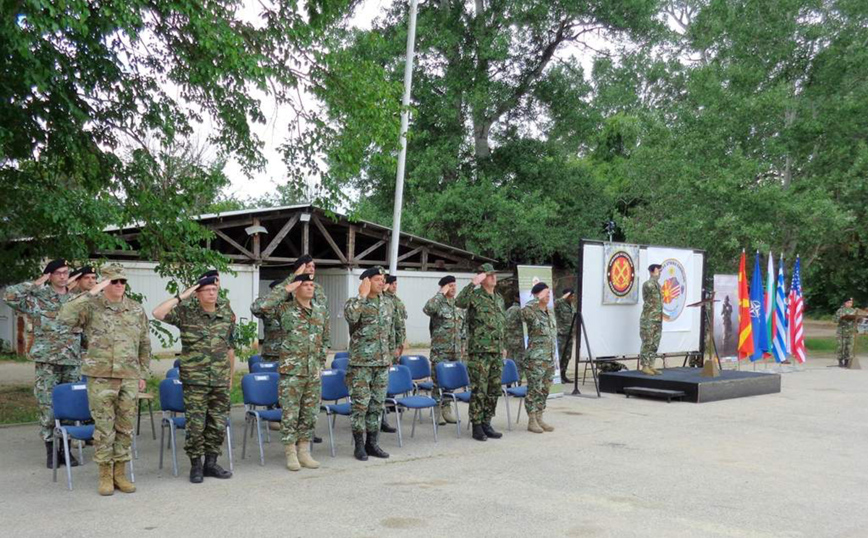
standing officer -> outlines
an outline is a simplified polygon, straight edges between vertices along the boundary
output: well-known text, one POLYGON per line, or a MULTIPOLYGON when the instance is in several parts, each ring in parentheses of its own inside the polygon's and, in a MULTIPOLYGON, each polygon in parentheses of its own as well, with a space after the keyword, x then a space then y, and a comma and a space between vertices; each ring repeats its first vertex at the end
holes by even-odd
POLYGON ((469 354, 468 367, 471 384, 470 419, 473 425, 473 438, 479 441, 502 437, 502 433, 496 432, 491 425, 491 420, 495 413, 498 398, 501 392, 502 361, 505 343, 505 315, 504 300, 495 290, 497 279, 493 266, 488 262, 479 267, 479 272, 468 286, 461 291, 456 300, 457 307, 466 308, 469 354))
POLYGON ((457 289, 455 276, 447 275, 438 282, 440 288, 437 294, 427 301, 422 311, 430 318, 431 346, 431 363, 433 388, 432 395, 439 403, 438 410, 443 423, 456 423, 456 419, 452 412, 451 403, 442 399, 436 375, 436 365, 441 362, 453 362, 462 360, 463 340, 464 311, 457 307, 455 300, 457 289))
MULTIPOLYGON (((386 275, 383 299, 389 303, 393 310, 393 325, 390 340, 390 352, 392 356, 392 363, 397 364, 403 352, 406 339, 406 324, 407 314, 405 306, 401 300, 396 294, 398 285, 396 276, 392 275, 386 275)), ((382 418, 381 431, 387 433, 395 433, 397 430, 389 425, 386 417, 388 413, 394 411, 394 408, 387 408, 382 418)))
POLYGON ((640 328, 641 348, 639 358, 641 372, 647 375, 660 375, 660 371, 655 368, 656 355, 662 332, 662 294, 659 279, 662 265, 653 264, 648 267, 650 279, 644 283, 642 289, 643 307, 640 319, 640 328))
POLYGON ((358 296, 351 298, 346 302, 344 310, 350 333, 350 359, 346 379, 352 402, 351 422, 355 446, 354 457, 365 462, 369 456, 388 458, 388 454, 379 447, 377 442, 388 382, 388 371, 392 361, 391 344, 394 310, 382 296, 385 285, 384 269, 378 266, 362 272, 358 296))
POLYGON ((236 317, 227 302, 218 302, 217 276, 206 276, 178 296, 169 299, 160 304, 153 312, 155 318, 179 328, 182 345, 182 354, 180 360, 180 377, 183 387, 186 423, 185 450, 191 461, 190 482, 201 483, 204 476, 227 479, 233 475, 216 463, 224 440, 227 416, 230 409, 229 393, 234 372, 234 359, 233 338, 236 317), (194 292, 197 297, 197 301, 186 301, 194 292), (203 454, 205 458, 204 469, 202 462, 203 454))
POLYGON ((522 310, 522 317, 527 326, 528 336, 528 347, 526 355, 527 394, 525 405, 528 416, 528 430, 535 433, 551 432, 555 429, 546 423, 543 418, 554 371, 555 360, 554 347, 557 341, 557 332, 554 317, 549 310, 550 288, 541 282, 533 286, 531 292, 534 297, 522 310))
POLYGON ((854 308, 854 303, 852 298, 848 298, 836 312, 834 318, 837 325, 837 352, 838 366, 844 368, 849 367, 855 355, 854 351, 854 347, 857 325, 859 318, 865 316, 865 312, 854 308))
POLYGON ((505 314, 506 326, 506 340, 507 358, 511 358, 516 364, 518 370, 520 383, 525 376, 525 358, 526 352, 525 348, 524 327, 521 312, 520 297, 517 291, 514 298, 515 302, 507 309, 505 314))
MULTIPOLYGON (((256 299, 250 306, 250 310, 253 315, 263 321, 264 339, 260 352, 262 359, 266 362, 276 362, 279 358, 281 345, 285 337, 285 334, 281 326, 279 315, 268 315, 263 309, 263 305, 269 296, 264 296, 256 299)), ((272 290, 282 282, 279 280, 273 280, 268 287, 272 290)))
POLYGON ((309 447, 314 434, 321 393, 321 380, 320 373, 325 363, 326 353, 324 338, 329 321, 326 307, 314 301, 315 284, 310 274, 299 274, 276 286, 261 304, 262 311, 269 317, 279 320, 283 337, 280 343, 279 369, 280 377, 279 392, 282 411, 281 430, 289 470, 297 471, 304 467, 314 469, 320 464, 311 457, 309 447))
MULTIPOLYGON (((52 404, 52 391, 57 384, 77 382, 80 378, 81 357, 80 352, 80 335, 74 332, 70 326, 59 322, 57 318, 60 308, 74 297, 67 290, 69 269, 64 259, 56 259, 47 264, 41 277, 34 281, 11 286, 5 290, 4 300, 14 310, 29 317, 33 326, 34 340, 27 354, 35 363, 35 378, 34 391, 39 411, 40 435, 44 442, 46 451, 46 465, 50 470, 53 461, 52 442, 54 427, 54 418, 52 404)), ((63 450, 69 448, 60 446, 58 450, 58 461, 64 461, 63 450)), ((70 466, 78 466, 78 461, 70 454, 70 466)))
POLYGON ((131 458, 131 447, 138 392, 144 389, 150 362, 150 343, 148 321, 144 310, 140 304, 125 296, 127 278, 123 267, 113 263, 102 270, 103 280, 86 293, 82 293, 61 308, 59 318, 61 322, 82 330, 86 336, 89 345, 82 369, 87 378, 88 402, 95 426, 94 437, 94 460, 99 466, 99 495, 112 495, 116 488, 125 493, 133 493, 137 488, 126 479, 125 466, 131 458))
POLYGON ((562 296, 555 301, 555 316, 557 324, 557 332, 558 352, 560 360, 560 376, 563 383, 570 383, 573 381, 567 377, 568 366, 573 353, 573 342, 572 338, 575 327, 574 322, 577 311, 577 298, 572 288, 566 288, 561 292, 562 296))

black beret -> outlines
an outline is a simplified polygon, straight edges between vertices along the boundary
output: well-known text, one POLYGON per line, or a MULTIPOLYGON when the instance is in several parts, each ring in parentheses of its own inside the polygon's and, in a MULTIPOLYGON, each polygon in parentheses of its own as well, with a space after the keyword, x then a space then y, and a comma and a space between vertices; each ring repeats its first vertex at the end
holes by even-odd
POLYGON ((308 254, 305 254, 296 259, 293 265, 293 270, 296 270, 303 265, 309 263, 313 262, 312 256, 308 254))
POLYGON ((442 287, 448 284, 456 282, 456 281, 455 277, 451 275, 448 275, 442 278, 441 278, 438 284, 442 287))
POLYGON ((219 277, 219 272, 216 270, 208 270, 200 275, 199 280, 204 279, 210 277, 219 277))
POLYGON ((66 259, 57 259, 48 263, 43 272, 43 274, 49 274, 59 269, 67 266, 66 259))
POLYGON ((562 295, 569 294, 573 294, 574 292, 573 288, 564 288, 561 293, 562 295))
POLYGON ((272 289, 282 282, 282 280, 274 280, 269 284, 269 288, 272 289))
POLYGON ((387 275, 385 279, 385 281, 388 285, 397 281, 397 276, 391 275, 387 275))
POLYGON ((70 277, 73 277, 79 275, 83 276, 91 274, 96 274, 92 267, 88 265, 75 270, 71 274, 70 272, 70 277))
POLYGON ((200 287, 203 287, 209 285, 216 285, 217 280, 217 276, 205 276, 207 277, 200 278, 197 283, 200 287))
POLYGON ((541 292, 549 287, 548 285, 542 282, 538 283, 538 284, 534 285, 530 292, 534 295, 535 295, 541 292))
POLYGON ((656 271, 654 270, 658 269, 662 268, 662 266, 658 264, 652 264, 648 266, 648 271, 651 272, 656 271))
POLYGON ((314 279, 313 275, 307 274, 301 274, 294 277, 293 282, 302 282, 313 281, 314 279))
POLYGON ((360 275, 360 280, 364 280, 366 278, 370 278, 377 275, 381 275, 385 274, 385 270, 380 266, 376 266, 366 270, 360 275))

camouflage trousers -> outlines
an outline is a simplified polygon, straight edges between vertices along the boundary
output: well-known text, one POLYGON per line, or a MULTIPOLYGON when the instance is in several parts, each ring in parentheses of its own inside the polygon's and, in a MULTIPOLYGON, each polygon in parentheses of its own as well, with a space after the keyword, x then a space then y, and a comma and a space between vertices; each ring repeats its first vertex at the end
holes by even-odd
POLYGON ((89 377, 87 381, 88 403, 95 427, 94 434, 94 462, 100 464, 130 462, 134 419, 136 415, 136 405, 138 390, 138 379, 131 379, 89 377))
POLYGON ((388 367, 384 366, 371 367, 365 366, 354 366, 350 365, 346 374, 346 383, 349 388, 351 400, 351 426, 353 432, 379 432, 388 382, 388 367))
POLYGON ((183 394, 186 424, 185 429, 185 452, 190 458, 213 454, 219 456, 222 452, 221 448, 224 441, 227 417, 230 410, 229 388, 225 386, 216 387, 201 385, 194 385, 184 384, 183 389, 183 394))
POLYGON ((502 390, 501 378, 502 374, 502 353, 471 353, 467 365, 472 391, 470 400, 469 413, 470 419, 473 424, 489 423, 495 415, 497 402, 502 390))
POLYGON ((639 357, 640 367, 654 367, 657 356, 657 351, 660 342, 662 330, 662 323, 648 323, 640 322, 640 329, 641 347, 639 357))
POLYGON ((522 347, 513 347, 511 346, 507 348, 507 358, 511 359, 515 362, 518 372, 520 382, 524 379, 526 379, 525 364, 526 363, 525 354, 526 350, 522 347))
POLYGON ((439 406, 441 409, 450 408, 451 404, 450 400, 443 400, 441 391, 438 384, 436 370, 436 365, 442 362, 455 362, 459 361, 459 358, 453 354, 445 353, 436 354, 432 353, 431 366, 431 378, 433 385, 431 396, 439 402, 439 406))
POLYGON ((554 372, 553 360, 533 360, 527 361, 526 374, 528 379, 527 388, 527 395, 524 402, 526 410, 529 415, 533 413, 541 412, 545 410, 554 372))
POLYGON ((557 336, 558 346, 559 365, 561 371, 566 370, 569 364, 573 354, 573 335, 570 333, 557 336))
POLYGON ((850 361, 854 356, 854 348, 855 338, 853 334, 842 334, 837 336, 837 359, 840 361, 850 361))
POLYGON ((295 444, 300 441, 307 441, 313 438, 320 402, 322 387, 322 381, 318 375, 306 376, 281 375, 279 382, 279 399, 282 411, 281 426, 282 444, 289 445, 295 444))
POLYGON ((52 406, 52 390, 58 384, 78 382, 80 378, 80 366, 58 365, 40 362, 35 362, 35 374, 34 395, 38 404, 40 427, 40 435, 44 441, 51 441, 54 430, 54 416, 52 406))

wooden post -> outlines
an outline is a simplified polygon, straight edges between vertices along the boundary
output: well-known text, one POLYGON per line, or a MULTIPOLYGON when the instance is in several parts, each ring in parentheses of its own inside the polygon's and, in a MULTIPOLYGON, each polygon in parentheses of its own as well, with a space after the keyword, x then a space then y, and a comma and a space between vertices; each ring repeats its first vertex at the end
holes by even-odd
POLYGON ((302 254, 310 254, 310 230, 309 221, 305 221, 303 224, 302 252, 302 254))
MULTIPOLYGON (((256 233, 253 237, 253 251, 254 257, 257 261, 261 260, 261 252, 260 248, 261 246, 260 237, 261 233, 256 233)), ((253 218, 253 226, 259 226, 261 221, 257 218, 253 218)))
POLYGON ((348 229, 347 250, 347 257, 348 265, 352 268, 355 254, 356 227, 351 224, 348 229))
POLYGON ((423 271, 427 271, 428 269, 428 256, 429 250, 426 246, 422 249, 421 256, 421 270, 423 271))

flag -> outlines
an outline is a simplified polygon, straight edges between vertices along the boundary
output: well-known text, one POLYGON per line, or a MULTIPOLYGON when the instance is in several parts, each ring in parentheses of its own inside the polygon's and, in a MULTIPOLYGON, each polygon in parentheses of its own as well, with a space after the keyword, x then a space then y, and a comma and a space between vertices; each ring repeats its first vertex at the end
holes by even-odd
POLYGON ((775 315, 774 313, 775 327, 773 345, 773 354, 777 363, 785 362, 788 354, 788 346, 787 319, 786 304, 785 283, 783 263, 783 258, 781 257, 775 293, 775 315))
POLYGON ((764 358, 772 355, 775 331, 775 276, 772 253, 770 250, 768 260, 768 267, 764 298, 765 302, 765 320, 766 324, 768 348, 765 354, 764 358))
POLYGON ((739 323, 738 356, 739 360, 752 355, 754 351, 754 345, 752 335, 752 329, 750 317, 750 306, 748 288, 746 273, 746 262, 745 253, 743 250, 740 261, 738 279, 738 305, 739 323))
POLYGON ((800 271, 800 259, 798 256, 794 268, 789 297, 789 317, 790 351, 799 363, 804 363, 806 358, 806 351, 804 342, 803 323, 804 302, 803 300, 800 271))
POLYGON ((761 271, 759 251, 757 251, 755 258, 755 265, 750 290, 750 319, 752 327, 752 333, 754 344, 754 351, 751 357, 751 361, 761 360, 765 352, 769 350, 765 310, 763 283, 761 271))

